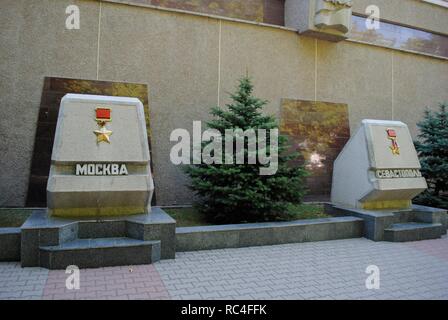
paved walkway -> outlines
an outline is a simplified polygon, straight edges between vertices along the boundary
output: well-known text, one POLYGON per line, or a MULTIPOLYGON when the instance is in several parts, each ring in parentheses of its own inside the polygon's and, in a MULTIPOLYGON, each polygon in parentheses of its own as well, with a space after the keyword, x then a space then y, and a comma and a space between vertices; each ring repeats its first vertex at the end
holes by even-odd
POLYGON ((0 263, 0 299, 448 299, 448 237, 442 239, 408 243, 373 242, 364 238, 358 239, 273 246, 178 253, 175 260, 167 260, 151 265, 80 270, 80 290, 69 290, 64 286, 68 275, 63 271, 50 271, 39 268, 21 268, 18 263, 0 263), (365 270, 370 265, 377 265, 380 271, 380 290, 368 290, 365 285, 368 275, 365 270))

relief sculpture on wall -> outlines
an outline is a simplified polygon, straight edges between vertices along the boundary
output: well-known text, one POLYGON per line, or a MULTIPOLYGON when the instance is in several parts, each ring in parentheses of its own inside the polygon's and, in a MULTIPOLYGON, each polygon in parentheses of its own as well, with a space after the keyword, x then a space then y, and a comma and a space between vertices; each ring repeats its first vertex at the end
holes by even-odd
POLYGON ((336 42, 346 39, 351 30, 352 12, 352 6, 353 0, 285 0, 285 26, 296 29, 301 34, 317 38, 336 42))
POLYGON ((317 28, 322 29, 328 29, 340 32, 344 34, 349 33, 351 25, 352 4, 352 0, 316 0, 316 8, 315 19, 314 23, 317 28))

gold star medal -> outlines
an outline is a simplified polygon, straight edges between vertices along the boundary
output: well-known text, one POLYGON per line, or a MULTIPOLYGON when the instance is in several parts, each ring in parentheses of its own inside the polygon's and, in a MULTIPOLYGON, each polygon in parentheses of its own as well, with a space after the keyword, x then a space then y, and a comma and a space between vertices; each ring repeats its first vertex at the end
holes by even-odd
POLYGON ((109 143, 110 143, 110 136, 112 133, 112 131, 108 130, 104 127, 104 126, 99 129, 101 130, 95 130, 94 133, 96 134, 97 138, 97 143, 99 143, 103 141, 109 143))
POLYGON ((100 128, 97 130, 93 131, 95 134, 97 138, 97 143, 104 142, 110 143, 110 135, 112 135, 112 131, 108 130, 106 127, 106 123, 111 121, 111 109, 107 108, 96 108, 96 119, 97 123, 100 128))

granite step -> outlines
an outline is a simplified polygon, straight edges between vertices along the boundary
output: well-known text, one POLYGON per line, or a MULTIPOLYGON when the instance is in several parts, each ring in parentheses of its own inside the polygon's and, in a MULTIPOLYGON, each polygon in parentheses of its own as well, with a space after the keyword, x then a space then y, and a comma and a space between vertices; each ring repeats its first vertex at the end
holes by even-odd
POLYGON ((398 224, 399 223, 421 222, 426 222, 424 221, 417 221, 415 218, 415 213, 411 210, 403 210, 405 211, 400 211, 394 212, 395 221, 394 222, 398 224))
POLYGON ((102 221, 90 220, 83 221, 78 221, 78 234, 77 238, 83 239, 102 238, 114 238, 127 237, 127 226, 125 220, 106 220, 102 221))
POLYGON ((437 239, 441 237, 444 233, 443 229, 442 224, 438 223, 429 223, 409 222, 404 223, 397 223, 392 225, 384 230, 384 238, 386 241, 397 242, 420 241, 419 240, 437 239))
POLYGON ((112 266, 150 264, 160 260, 160 241, 145 241, 123 237, 115 238, 78 239, 55 246, 43 246, 39 248, 40 254, 40 266, 50 269, 64 269, 70 265, 75 265, 81 268, 94 268, 112 266))

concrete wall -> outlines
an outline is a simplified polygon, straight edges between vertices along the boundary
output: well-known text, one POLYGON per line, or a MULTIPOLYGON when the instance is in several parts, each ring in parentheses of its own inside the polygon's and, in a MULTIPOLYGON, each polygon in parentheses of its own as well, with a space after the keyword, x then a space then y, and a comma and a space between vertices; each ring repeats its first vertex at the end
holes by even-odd
MULTIPOLYGON (((103 1, 119 3, 132 3, 138 5, 142 5, 183 10, 199 13, 203 13, 258 22, 262 22, 279 25, 284 25, 284 12, 285 0, 197 0, 193 1, 177 0, 103 0, 103 1)), ((446 18, 446 10, 445 8, 418 0, 353 0, 353 11, 358 14, 366 14, 366 8, 371 5, 375 5, 380 8, 381 18, 402 24, 447 34, 448 30, 448 22, 446 18)))
MULTIPOLYGON (((169 160, 170 143, 169 136, 174 128, 191 129, 193 120, 207 120, 210 106, 229 102, 227 92, 233 91, 238 78, 248 72, 254 78, 255 94, 270 101, 265 112, 279 116, 281 99, 286 98, 348 103, 351 131, 355 130, 363 118, 394 119, 408 123, 413 135, 417 135, 416 122, 421 118, 425 106, 437 107, 438 102, 448 99, 448 61, 345 41, 337 44, 298 36, 295 32, 277 28, 106 2, 71 0, 2 0, 0 14, 0 143, 0 206, 23 206, 25 201, 36 125, 44 76, 49 76, 147 83, 149 87, 153 157, 158 205, 182 204, 191 203, 191 192, 186 188, 187 178, 169 160), (70 4, 77 4, 81 12, 81 30, 65 30, 65 8, 70 4)), ((390 14, 394 13, 400 22, 447 31, 446 9, 433 6, 418 13, 403 14, 394 6, 390 6, 390 14), (441 14, 445 19, 434 19, 441 14)), ((421 4, 413 0, 400 0, 415 10, 419 10, 421 4)), ((389 7, 386 0, 382 5, 389 7)))

